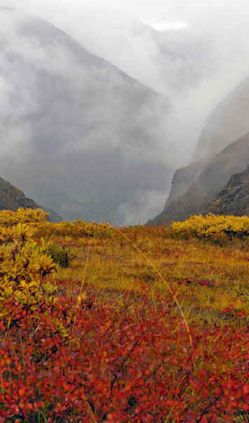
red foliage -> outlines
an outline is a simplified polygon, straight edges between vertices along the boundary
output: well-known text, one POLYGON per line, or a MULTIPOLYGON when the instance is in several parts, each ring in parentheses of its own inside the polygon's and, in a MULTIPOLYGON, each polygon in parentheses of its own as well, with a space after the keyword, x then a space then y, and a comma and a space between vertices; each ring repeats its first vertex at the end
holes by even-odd
POLYGON ((174 422, 201 422, 234 421, 234 416, 249 412, 249 328, 236 329, 231 326, 201 328, 192 326, 193 349, 189 346, 184 327, 170 305, 152 304, 146 296, 132 300, 127 297, 122 307, 102 302, 100 305, 90 292, 87 300, 79 307, 71 300, 63 297, 54 307, 41 309, 39 315, 14 304, 8 304, 11 322, 1 322, 0 393, 0 423, 9 418, 24 421, 34 421, 39 416, 46 415, 47 421, 87 422, 158 422, 166 420, 174 422))

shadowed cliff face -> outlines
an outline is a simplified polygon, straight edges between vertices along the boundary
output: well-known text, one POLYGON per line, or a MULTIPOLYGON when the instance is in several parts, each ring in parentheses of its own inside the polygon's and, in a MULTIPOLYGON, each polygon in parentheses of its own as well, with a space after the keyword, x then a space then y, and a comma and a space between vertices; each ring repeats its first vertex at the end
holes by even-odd
POLYGON ((24 193, 20 190, 10 184, 6 181, 4 179, 0 178, 0 210, 16 210, 19 208, 38 208, 38 205, 32 200, 26 197, 24 193))
POLYGON ((232 215, 236 215, 240 216, 245 215, 249 215, 249 165, 243 172, 233 175, 224 189, 220 192, 209 206, 208 208, 208 212, 216 214, 232 215))
POLYGON ((192 184, 184 192, 172 199, 172 195, 170 198, 163 213, 150 223, 159 224, 173 221, 174 220, 182 220, 195 213, 205 213, 210 211, 209 204, 214 200, 216 196, 228 182, 233 174, 243 171, 249 162, 249 133, 236 142, 225 148, 222 152, 206 162, 202 162, 203 167, 201 171, 195 162, 195 169, 197 176, 192 180, 192 184))
MULTIPOLYGON (((33 198, 67 218, 78 218, 104 220, 122 224, 125 220, 124 209, 142 193, 150 197, 150 193, 163 196, 171 178, 174 159, 173 147, 167 143, 167 117, 170 105, 166 99, 128 76, 109 63, 87 52, 63 32, 39 19, 19 15, 15 12, 1 9, 0 14, 1 71, 0 80, 0 103, 1 108, 0 131, 1 140, 0 153, 1 174, 9 181, 20 186, 33 198)), ((144 210, 144 204, 138 205, 141 221, 146 220, 148 211, 144 210)))

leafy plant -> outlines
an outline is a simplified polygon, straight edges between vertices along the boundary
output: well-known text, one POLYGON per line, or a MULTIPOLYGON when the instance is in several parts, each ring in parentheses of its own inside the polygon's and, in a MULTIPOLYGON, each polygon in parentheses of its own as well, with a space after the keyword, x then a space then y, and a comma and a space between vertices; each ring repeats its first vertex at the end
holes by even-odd
POLYGON ((8 301, 14 301, 27 307, 33 308, 45 302, 53 300, 56 288, 53 282, 53 276, 56 270, 56 266, 52 259, 46 253, 46 246, 43 242, 40 246, 32 239, 33 229, 26 224, 18 224, 9 228, 0 227, 0 262, 1 266, 0 271, 0 315, 6 316, 5 305, 8 301))
POLYGON ((195 215, 182 222, 174 222, 172 225, 172 231, 174 235, 180 236, 185 238, 194 237, 201 239, 218 240, 227 240, 236 238, 240 239, 244 239, 249 237, 249 217, 247 216, 242 217, 232 216, 203 215, 202 215, 195 215))
POLYGON ((54 262, 63 268, 68 268, 70 264, 70 262, 72 258, 72 254, 65 248, 57 244, 50 244, 47 249, 47 252, 48 256, 52 258, 54 262))

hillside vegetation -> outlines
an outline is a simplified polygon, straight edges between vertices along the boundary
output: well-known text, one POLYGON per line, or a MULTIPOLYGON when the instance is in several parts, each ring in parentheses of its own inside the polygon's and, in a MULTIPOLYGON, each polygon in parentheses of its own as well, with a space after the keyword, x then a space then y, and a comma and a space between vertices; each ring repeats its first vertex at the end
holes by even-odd
POLYGON ((184 238, 188 238, 195 237, 199 239, 205 239, 215 241, 225 241, 229 240, 242 239, 247 240, 249 236, 249 216, 244 216, 240 217, 234 216, 219 216, 210 214, 205 216, 199 215, 195 215, 191 217, 185 221, 181 222, 176 222, 172 224, 172 231, 174 235, 179 235, 184 238))
POLYGON ((249 422, 249 246, 248 242, 249 218, 198 216, 169 227, 136 227, 117 229, 108 225, 80 222, 50 223, 42 210, 20 210, 16 212, 0 212, 0 328, 1 332, 0 379, 0 422, 172 422, 249 422))

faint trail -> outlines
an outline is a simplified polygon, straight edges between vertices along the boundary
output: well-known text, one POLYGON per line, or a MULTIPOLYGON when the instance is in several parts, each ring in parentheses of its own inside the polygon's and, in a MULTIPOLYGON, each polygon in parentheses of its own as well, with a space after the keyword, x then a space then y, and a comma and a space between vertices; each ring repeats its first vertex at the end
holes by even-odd
POLYGON ((163 276, 160 271, 151 259, 136 245, 133 241, 129 239, 129 237, 116 227, 112 228, 127 241, 145 260, 151 267, 159 277, 162 282, 166 287, 171 295, 176 306, 181 316, 188 336, 189 342, 192 350, 193 348, 193 341, 189 325, 186 317, 177 297, 172 289, 170 285, 167 281, 163 276))
POLYGON ((87 270, 89 262, 90 256, 90 248, 91 250, 90 245, 88 248, 87 255, 84 268, 83 277, 81 282, 80 291, 79 295, 81 296, 83 291, 83 286, 84 288, 86 278, 87 270))

